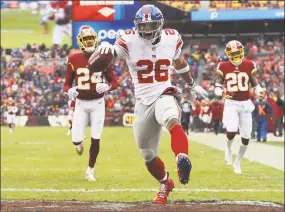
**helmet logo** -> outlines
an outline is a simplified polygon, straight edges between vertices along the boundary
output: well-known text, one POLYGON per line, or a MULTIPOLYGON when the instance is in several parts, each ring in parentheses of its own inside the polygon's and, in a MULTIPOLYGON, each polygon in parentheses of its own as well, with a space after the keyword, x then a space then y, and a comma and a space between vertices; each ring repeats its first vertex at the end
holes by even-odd
POLYGON ((143 21, 148 21, 152 20, 151 17, 151 15, 147 14, 143 14, 142 22, 143 21))

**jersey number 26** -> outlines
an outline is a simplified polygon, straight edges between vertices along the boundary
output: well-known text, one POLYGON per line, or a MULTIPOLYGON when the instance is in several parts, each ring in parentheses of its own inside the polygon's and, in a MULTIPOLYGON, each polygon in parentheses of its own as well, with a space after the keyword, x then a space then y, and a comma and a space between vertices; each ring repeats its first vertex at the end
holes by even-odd
POLYGON ((136 65, 139 67, 146 67, 146 70, 140 70, 137 72, 138 76, 138 82, 141 83, 153 83, 155 78, 156 83, 157 82, 163 82, 167 81, 169 77, 168 74, 168 65, 169 67, 171 63, 170 60, 166 59, 162 59, 155 62, 155 63, 150 60, 139 60, 136 65), (150 74, 154 71, 154 76, 150 74), (166 67, 161 67, 164 66, 166 67))

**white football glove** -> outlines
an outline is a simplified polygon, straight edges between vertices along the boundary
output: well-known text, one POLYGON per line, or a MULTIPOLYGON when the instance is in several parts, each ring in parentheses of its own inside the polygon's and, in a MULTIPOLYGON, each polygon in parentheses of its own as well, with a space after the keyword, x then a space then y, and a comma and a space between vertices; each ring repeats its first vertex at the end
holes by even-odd
POLYGON ((192 97, 193 98, 197 98, 198 96, 199 95, 205 99, 208 99, 208 92, 201 87, 200 85, 196 85, 195 81, 194 83, 191 87, 190 85, 190 90, 192 97))
POLYGON ((100 44, 97 48, 98 48, 98 52, 100 52, 102 54, 108 54, 108 53, 110 49, 113 56, 114 54, 114 49, 113 45, 112 45, 109 43, 105 41, 101 43, 100 44))
POLYGON ((107 92, 111 87, 111 86, 105 83, 97 83, 96 86, 96 91, 99 95, 100 94, 107 92))
POLYGON ((78 94, 79 94, 76 90, 78 86, 77 86, 70 88, 68 91, 68 95, 70 100, 78 96, 78 94))

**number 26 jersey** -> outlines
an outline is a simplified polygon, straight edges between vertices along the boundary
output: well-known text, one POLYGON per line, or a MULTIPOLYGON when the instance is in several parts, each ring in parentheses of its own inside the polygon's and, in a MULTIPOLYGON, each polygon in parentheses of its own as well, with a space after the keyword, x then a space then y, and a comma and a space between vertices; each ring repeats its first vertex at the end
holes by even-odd
POLYGON ((118 56, 126 58, 127 65, 134 84, 134 87, 136 100, 146 105, 152 104, 163 92, 166 88, 171 86, 170 75, 170 67, 172 66, 172 62, 179 57, 183 43, 182 39, 177 31, 172 29, 163 29, 160 40, 157 44, 153 45, 145 41, 138 35, 136 31, 131 30, 127 30, 123 32, 118 36, 114 47, 118 56))

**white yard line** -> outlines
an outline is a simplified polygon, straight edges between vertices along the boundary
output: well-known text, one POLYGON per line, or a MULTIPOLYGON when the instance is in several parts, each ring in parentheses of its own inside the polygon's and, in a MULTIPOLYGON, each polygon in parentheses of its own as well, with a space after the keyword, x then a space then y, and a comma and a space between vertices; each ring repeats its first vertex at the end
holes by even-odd
POLYGON ((17 29, 11 29, 13 30, 7 29, 1 29, 1 33, 25 33, 30 34, 35 32, 32 30, 17 29))
MULTIPOLYGON (((271 145, 267 145, 258 143, 254 141, 250 141, 249 145, 244 157, 251 161, 255 161, 268 166, 275 168, 279 170, 284 171, 284 148, 271 145)), ((226 137, 223 133, 217 136, 211 133, 190 133, 189 137, 188 135, 189 140, 197 142, 217 149, 223 151, 225 147, 226 137)), ((241 143, 241 138, 237 135, 232 145, 232 150, 233 154, 237 154, 241 143)), ((223 153, 220 154, 223 156, 223 153)))
POLYGON ((79 171, 84 169, 72 168, 30 168, 32 169, 24 168, 5 168, 1 171, 30 171, 28 172, 37 171, 79 171))
MULTIPOLYGON (((30 171, 28 172, 37 171, 82 171, 86 169, 82 168, 84 169, 74 168, 2 168, 1 171, 30 171)), ((129 169, 111 169, 111 171, 127 171, 131 169, 129 169)))
POLYGON ((6 144, 19 144, 30 145, 34 145, 47 144, 47 142, 24 142, 18 141, 20 142, 1 142, 1 145, 6 144))
MULTIPOLYGON (((1 191, 4 191, 9 192, 7 191, 16 192, 49 192, 53 193, 66 192, 81 192, 85 193, 102 192, 151 192, 159 190, 156 188, 132 188, 118 189, 114 188, 106 189, 88 189, 90 190, 84 189, 60 189, 30 188, 1 188, 1 191)), ((215 193, 222 192, 234 192, 232 193, 241 192, 283 192, 284 194, 284 190, 280 189, 212 189, 208 188, 198 189, 182 189, 176 188, 175 191, 180 192, 217 192, 215 193)))

